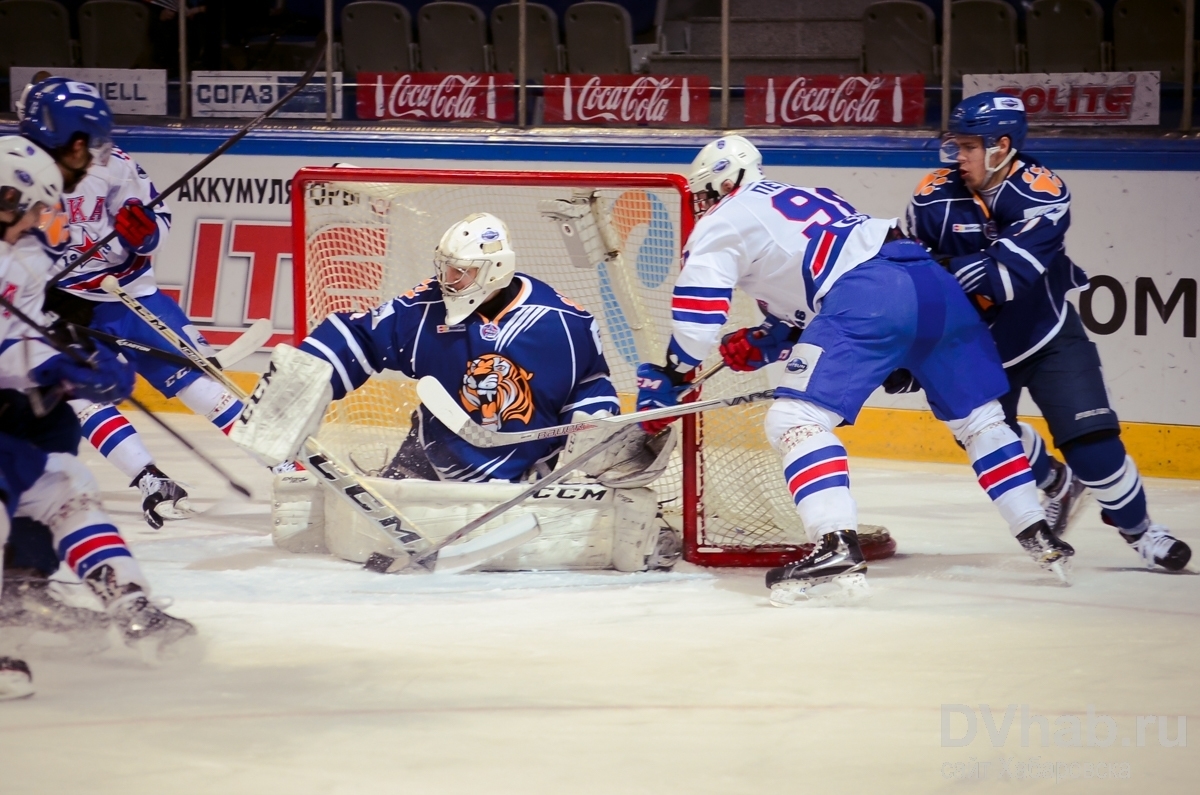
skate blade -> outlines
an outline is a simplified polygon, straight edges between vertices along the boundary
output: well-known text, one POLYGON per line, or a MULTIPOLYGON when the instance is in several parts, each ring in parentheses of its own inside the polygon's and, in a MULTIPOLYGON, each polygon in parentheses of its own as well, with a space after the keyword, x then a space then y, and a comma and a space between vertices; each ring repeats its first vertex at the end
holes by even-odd
POLYGON ((34 687, 30 678, 20 671, 2 671, 0 675, 0 701, 27 698, 34 694, 34 687))
POLYGON ((1071 561, 1070 557, 1062 556, 1055 559, 1043 563, 1043 568, 1050 572, 1064 585, 1070 585, 1071 561))
POLYGON ((823 579, 781 581, 772 587, 769 599, 771 606, 784 607, 800 604, 808 606, 839 606, 856 604, 866 600, 872 593, 864 573, 857 572, 823 579))

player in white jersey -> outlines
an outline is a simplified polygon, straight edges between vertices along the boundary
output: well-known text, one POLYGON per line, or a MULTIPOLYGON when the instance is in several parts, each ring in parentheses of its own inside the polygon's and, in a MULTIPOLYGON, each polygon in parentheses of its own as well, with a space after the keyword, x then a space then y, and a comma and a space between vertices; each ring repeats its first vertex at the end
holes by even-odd
MULTIPOLYGON (((341 399, 383 370, 398 370, 410 378, 435 377, 480 423, 508 431, 523 431, 619 413, 620 406, 601 347, 596 321, 587 311, 540 280, 517 272, 517 256, 503 220, 478 212, 449 227, 433 255, 437 276, 369 312, 332 314, 312 331, 298 349, 329 364, 331 397, 341 399)), ((584 467, 601 482, 593 488, 549 489, 512 513, 537 512, 543 536, 491 566, 518 568, 668 568, 679 558, 681 543, 675 531, 656 522, 657 499, 645 486, 665 468, 671 449, 646 443, 644 437, 608 451, 584 467)), ((546 475, 554 461, 575 456, 599 439, 572 439, 565 451, 562 437, 486 449, 471 446, 421 406, 414 416, 409 435, 395 454, 367 472, 392 479, 371 482, 386 496, 391 495, 416 524, 455 530, 467 522, 466 505, 488 506, 503 502, 522 489, 511 484, 546 475)), ((279 478, 287 497, 276 496, 276 539, 309 529, 315 485, 302 497, 308 475, 279 478), (297 515, 305 526, 290 529, 297 515)), ((347 515, 324 522, 326 546, 350 560, 363 560, 373 553, 393 557, 391 550, 358 542, 370 530, 347 515)), ((275 370, 263 391, 288 391, 287 374, 275 370)), ((258 417, 264 409, 252 402, 247 417, 258 417)))
MULTIPOLYGON (((64 178, 63 204, 71 239, 59 266, 72 268, 47 298, 47 308, 69 322, 159 348, 165 347, 163 338, 99 286, 106 276, 115 276, 122 287, 207 355, 213 352, 176 303, 157 288, 150 256, 162 246, 171 227, 171 214, 165 203, 152 210, 146 206, 159 195, 148 175, 131 157, 111 143, 112 116, 107 105, 92 86, 52 76, 34 85, 27 93, 20 126, 21 133, 52 154, 64 178), (84 262, 78 260, 96 242, 115 229, 118 237, 84 262)), ((154 460, 130 423, 111 405, 80 402, 74 404, 88 439, 142 491, 144 517, 153 528, 161 527, 164 519, 180 519, 190 514, 184 490, 155 466, 154 460)), ((164 395, 176 398, 226 432, 242 405, 219 383, 195 370, 140 353, 126 352, 136 371, 164 395)))
MULTIPOLYGON (((71 451, 47 447, 45 430, 18 419, 30 402, 25 393, 33 390, 44 414, 71 427, 78 442, 78 421, 70 411, 53 414, 52 407, 59 398, 77 397, 100 402, 120 401, 132 392, 133 371, 103 345, 91 350, 72 345, 72 354, 59 352, 14 313, 0 311, 0 444, 0 497, 4 503, 3 536, 8 536, 9 518, 30 518, 48 526, 60 557, 98 597, 130 645, 170 643, 195 632, 190 623, 167 615, 148 600, 149 584, 118 531, 101 507, 98 486, 85 465, 71 451)), ((47 325, 41 309, 50 262, 35 231, 43 210, 58 203, 62 177, 51 156, 21 137, 0 137, 0 295, 37 324, 47 325)), ((14 688, 13 671, 0 662, 0 695, 14 688)))
POLYGON ((755 298, 767 318, 762 326, 730 334, 720 348, 725 362, 735 370, 754 370, 776 360, 788 361, 765 424, 769 441, 783 456, 784 475, 814 552, 766 575, 776 604, 811 597, 813 588, 829 582, 854 589, 865 583, 865 563, 856 538, 856 506, 850 492, 846 450, 832 431, 841 423, 852 423, 868 397, 896 369, 907 368, 921 380, 935 416, 946 422, 967 451, 979 479, 1020 543, 1040 565, 1063 573, 1071 548, 1050 534, 1019 438, 1007 426, 997 400, 1008 388, 992 338, 952 278, 918 244, 901 238, 894 220, 869 218, 828 188, 801 188, 765 179, 758 150, 745 138, 732 136, 709 143, 692 164, 688 180, 694 193, 714 204, 697 223, 685 247, 683 268, 673 291, 673 331, 666 365, 640 365, 638 408, 674 405, 700 361, 717 345, 735 287, 755 298))

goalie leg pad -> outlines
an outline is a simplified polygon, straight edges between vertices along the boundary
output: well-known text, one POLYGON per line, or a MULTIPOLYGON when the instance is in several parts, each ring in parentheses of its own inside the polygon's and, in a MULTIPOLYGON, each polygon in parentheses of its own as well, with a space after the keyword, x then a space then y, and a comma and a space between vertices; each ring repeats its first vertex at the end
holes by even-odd
POLYGON ((273 486, 272 505, 272 540, 277 547, 293 553, 329 553, 325 543, 325 492, 314 475, 307 472, 291 472, 276 475, 273 486))
POLYGON ((230 439, 258 456, 271 466, 295 459, 306 439, 316 434, 324 414, 332 400, 331 380, 333 369, 329 362, 282 343, 273 350, 269 370, 261 378, 229 432, 230 439))

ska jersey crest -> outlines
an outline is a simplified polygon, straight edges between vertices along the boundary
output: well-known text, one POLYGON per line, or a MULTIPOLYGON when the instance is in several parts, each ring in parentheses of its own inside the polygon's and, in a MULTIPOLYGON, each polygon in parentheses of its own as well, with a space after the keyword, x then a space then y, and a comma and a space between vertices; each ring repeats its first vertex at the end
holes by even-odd
POLYGON ((489 353, 472 360, 467 367, 460 392, 460 399, 467 411, 479 411, 482 425, 497 431, 504 421, 517 420, 528 424, 533 415, 534 407, 530 382, 534 375, 502 355, 489 353))
POLYGON ((1031 166, 1022 175, 1023 181, 1029 185, 1032 191, 1055 197, 1062 196, 1064 191, 1062 180, 1045 167, 1039 166, 1031 166))
POLYGON ((939 187, 945 185, 952 170, 944 168, 940 168, 926 175, 922 180, 915 191, 915 195, 922 196, 929 196, 939 187))

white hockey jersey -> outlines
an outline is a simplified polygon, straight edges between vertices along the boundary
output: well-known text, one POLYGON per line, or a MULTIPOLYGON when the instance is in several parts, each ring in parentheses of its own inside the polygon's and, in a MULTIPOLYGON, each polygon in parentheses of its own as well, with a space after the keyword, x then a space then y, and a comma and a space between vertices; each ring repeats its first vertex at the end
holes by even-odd
MULTIPOLYGON (((93 164, 74 191, 63 193, 62 206, 69 224, 70 240, 59 266, 63 267, 74 262, 97 241, 111 232, 115 215, 129 199, 136 198, 146 205, 159 194, 145 171, 126 153, 114 146, 106 165, 93 164)), ((150 295, 157 289, 149 255, 164 243, 171 224, 171 214, 165 203, 156 207, 158 234, 143 250, 130 251, 116 237, 86 262, 77 267, 58 286, 94 301, 112 301, 119 300, 100 289, 100 283, 108 275, 115 276, 123 288, 135 297, 150 295)))
MULTIPOLYGON (((45 289, 52 263, 39 237, 33 234, 25 234, 13 246, 0 240, 0 294, 34 321, 44 326, 49 325, 49 321, 42 313, 45 289)), ((42 340, 39 334, 7 310, 0 309, 0 389, 25 389, 35 385, 29 375, 30 371, 58 353, 42 340)))
POLYGON ((896 219, 875 219, 857 212, 848 202, 828 188, 803 188, 765 180, 743 187, 720 202, 696 223, 683 252, 683 268, 672 293, 673 334, 669 352, 686 366, 697 366, 716 344, 729 312, 735 286, 757 300, 759 309, 801 329, 819 311, 822 298, 842 274, 877 255, 896 219))

